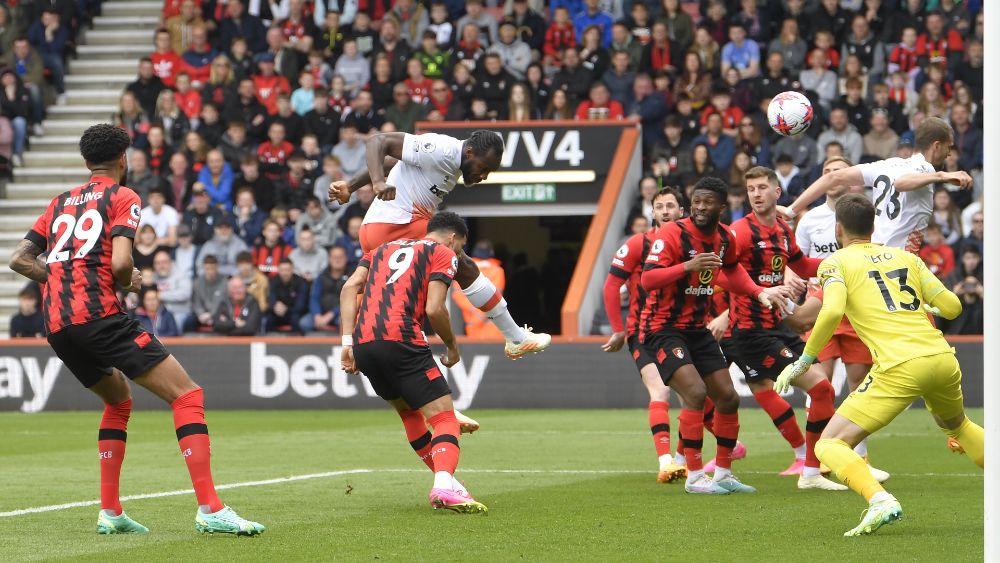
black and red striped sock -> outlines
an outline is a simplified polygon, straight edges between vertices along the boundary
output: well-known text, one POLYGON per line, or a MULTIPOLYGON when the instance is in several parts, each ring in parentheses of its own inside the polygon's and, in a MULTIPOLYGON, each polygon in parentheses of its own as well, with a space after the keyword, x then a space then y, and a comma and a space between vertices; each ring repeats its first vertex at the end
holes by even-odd
POLYGON ((671 453, 669 404, 664 401, 650 401, 648 408, 648 418, 651 431, 657 456, 669 455, 671 453))
POLYGON ((433 462, 430 455, 431 447, 432 435, 423 416, 419 411, 413 410, 398 411, 403 424, 407 439, 411 446, 422 462, 426 464, 429 469, 434 470, 433 462))
POLYGON ((692 472, 701 470, 703 466, 702 453, 704 430, 703 411, 694 409, 682 408, 679 417, 679 421, 680 431, 683 437, 683 445, 685 458, 688 470, 692 472))
POLYGON ((793 449, 802 446, 805 441, 791 405, 776 392, 772 388, 754 393, 754 398, 771 419, 774 425, 793 449))
POLYGON ((98 440, 100 467, 100 481, 101 509, 112 511, 117 516, 122 513, 119 493, 120 487, 120 473, 125 454, 127 434, 127 424, 131 414, 132 398, 117 404, 106 404, 99 429, 98 440))
POLYGON ((835 412, 834 402, 835 398, 835 391, 831 383, 825 377, 807 391, 811 401, 806 427, 806 441, 807 449, 805 466, 812 468, 820 468, 820 462, 815 453, 815 446, 825 428, 835 412))
POLYGON ((737 443, 739 431, 739 421, 738 412, 734 413, 723 413, 719 412, 716 416, 715 425, 715 435, 717 443, 716 461, 717 467, 727 470, 731 469, 732 459, 732 455, 737 443))
POLYGON ((431 417, 428 421, 433 429, 433 436, 431 440, 431 454, 433 462, 433 470, 437 473, 443 471, 453 475, 459 462, 460 452, 458 437, 461 431, 453 410, 448 410, 431 417))
POLYGON ((211 512, 217 512, 224 507, 218 496, 213 483, 210 460, 210 441, 204 414, 204 396, 202 388, 198 388, 178 397, 172 404, 174 424, 177 438, 191 478, 198 504, 202 506, 208 506, 211 512))

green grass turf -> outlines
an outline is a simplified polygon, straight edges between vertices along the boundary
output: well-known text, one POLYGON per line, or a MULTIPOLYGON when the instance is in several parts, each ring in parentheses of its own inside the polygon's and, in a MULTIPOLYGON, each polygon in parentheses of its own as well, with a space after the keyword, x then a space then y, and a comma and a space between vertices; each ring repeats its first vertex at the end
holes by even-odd
MULTIPOLYGON (((217 485, 347 469, 370 469, 374 472, 224 490, 221 498, 244 515, 267 524, 269 530, 257 539, 199 535, 193 530, 194 495, 126 501, 126 512, 153 530, 148 536, 97 536, 94 531, 98 506, 0 518, 0 561, 34 559, 239 561, 262 560, 489 560, 568 561, 655 560, 964 561, 983 560, 983 473, 963 456, 951 454, 927 413, 914 408, 870 441, 875 464, 895 474, 887 486, 903 503, 905 519, 871 537, 850 540, 840 535, 857 523, 865 503, 851 492, 797 492, 794 478, 776 476, 791 460, 791 453, 760 409, 742 410, 742 437, 750 456, 736 465, 736 474, 761 490, 755 495, 712 497, 686 495, 681 486, 655 483, 655 459, 643 409, 629 410, 469 411, 483 423, 483 431, 464 439, 459 476, 490 509, 489 515, 460 515, 430 510, 425 499, 432 479, 407 445, 396 416, 390 411, 209 412, 217 485)), ((96 413, 0 414, 0 512, 97 498, 96 413)), ((190 483, 175 441, 169 412, 134 412, 122 482, 122 495, 186 489, 190 483)))

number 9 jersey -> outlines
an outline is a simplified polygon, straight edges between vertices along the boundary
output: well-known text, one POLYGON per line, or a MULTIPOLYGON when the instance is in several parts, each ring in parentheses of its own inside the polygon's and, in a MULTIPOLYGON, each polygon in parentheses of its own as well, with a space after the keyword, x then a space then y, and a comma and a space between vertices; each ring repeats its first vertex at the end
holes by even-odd
POLYGON ((905 192, 900 192, 895 189, 895 180, 904 175, 914 173, 934 173, 934 167, 919 152, 907 159, 895 158, 858 165, 864 177, 864 185, 873 187, 872 196, 876 210, 875 229, 872 238, 874 242, 897 248, 905 248, 909 234, 916 230, 922 231, 928 225, 933 209, 933 187, 928 186, 905 192))
POLYGON ((37 220, 25 238, 46 252, 47 281, 43 286, 43 308, 47 334, 53 334, 68 326, 82 324, 124 312, 116 294, 116 284, 111 265, 113 237, 122 236, 134 239, 140 218, 141 201, 135 192, 108 177, 94 176, 88 183, 63 193, 52 200, 46 210, 37 220))
POLYGON ((843 283, 847 290, 846 315, 860 338, 871 350, 875 364, 883 371, 913 358, 949 352, 953 349, 931 322, 922 306, 947 289, 927 268, 920 258, 904 250, 871 243, 855 243, 836 252, 822 262, 818 269, 818 275, 825 291, 830 284, 843 283))

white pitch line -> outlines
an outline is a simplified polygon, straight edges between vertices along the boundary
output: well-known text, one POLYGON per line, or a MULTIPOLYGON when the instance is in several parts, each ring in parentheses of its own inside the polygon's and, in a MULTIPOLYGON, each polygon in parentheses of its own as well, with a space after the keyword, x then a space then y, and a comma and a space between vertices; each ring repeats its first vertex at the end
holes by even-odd
MULTIPOLYGON (((218 485, 215 489, 220 490, 262 486, 355 474, 386 473, 426 473, 426 469, 412 468, 385 468, 381 469, 356 469, 332 471, 218 485)), ((485 469, 469 468, 460 470, 460 473, 525 474, 603 475, 644 474, 653 474, 652 470, 627 469, 613 470, 559 469, 485 469)), ((100 500, 82 501, 28 508, 4 512, 0 512, 0 518, 21 516, 29 514, 57 511, 75 508, 100 505, 100 500)), ((139 500, 193 494, 191 489, 168 491, 132 495, 121 497, 121 501, 139 500)), ((892 473, 895 477, 983 477, 983 473, 892 473)), ((739 474, 766 475, 777 475, 773 471, 740 471, 739 474)))

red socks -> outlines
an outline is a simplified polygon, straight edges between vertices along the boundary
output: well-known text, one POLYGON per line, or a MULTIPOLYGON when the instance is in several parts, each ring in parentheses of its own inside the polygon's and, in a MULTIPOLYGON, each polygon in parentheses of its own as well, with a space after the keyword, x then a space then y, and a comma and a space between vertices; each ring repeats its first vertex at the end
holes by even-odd
POLYGON ((715 407, 713 402, 710 397, 706 396, 704 403, 704 414, 703 416, 704 426, 706 430, 714 435, 715 433, 714 425, 715 407))
POLYGON ((458 464, 460 452, 458 438, 460 430, 454 411, 448 410, 431 417, 428 421, 433 429, 433 436, 431 440, 431 454, 433 465, 433 471, 438 472, 443 471, 454 474, 458 464))
POLYGON ((834 402, 835 396, 835 391, 829 380, 824 379, 808 390, 811 402, 807 417, 806 434, 807 451, 806 456, 806 467, 820 468, 820 462, 815 453, 815 446, 825 428, 835 412, 834 402))
POLYGON ((119 497, 120 470, 124 459, 127 435, 126 431, 133 401, 129 399, 119 404, 106 404, 99 429, 98 441, 100 468, 100 482, 101 508, 112 511, 117 515, 122 513, 122 508, 119 497))
POLYGON ((795 416, 794 411, 788 402, 781 397, 776 391, 770 389, 753 394, 758 403, 767 413, 776 427, 792 448, 799 448, 805 441, 795 416))
POLYGON ((203 389, 198 388, 179 397, 171 404, 177 438, 188 468, 199 505, 207 505, 212 512, 220 511, 224 506, 219 499, 213 483, 210 464, 210 441, 204 415, 203 389))
POLYGON ((679 417, 680 434, 682 434, 683 450, 688 470, 691 471, 698 471, 702 469, 702 453, 704 430, 703 411, 690 409, 686 408, 682 408, 679 417))
POLYGON ((739 430, 739 422, 738 413, 721 413, 716 413, 715 428, 715 434, 717 443, 716 462, 718 467, 725 469, 730 469, 732 461, 732 454, 737 442, 739 430))
POLYGON ((657 456, 667 455, 671 453, 670 437, 670 429, 669 406, 667 402, 659 401, 650 401, 648 408, 648 418, 651 431, 657 456))
POLYGON ((407 410, 398 412, 403 424, 407 439, 419 458, 423 462, 433 471, 434 467, 430 453, 431 449, 432 435, 423 416, 419 411, 413 410, 407 410))

